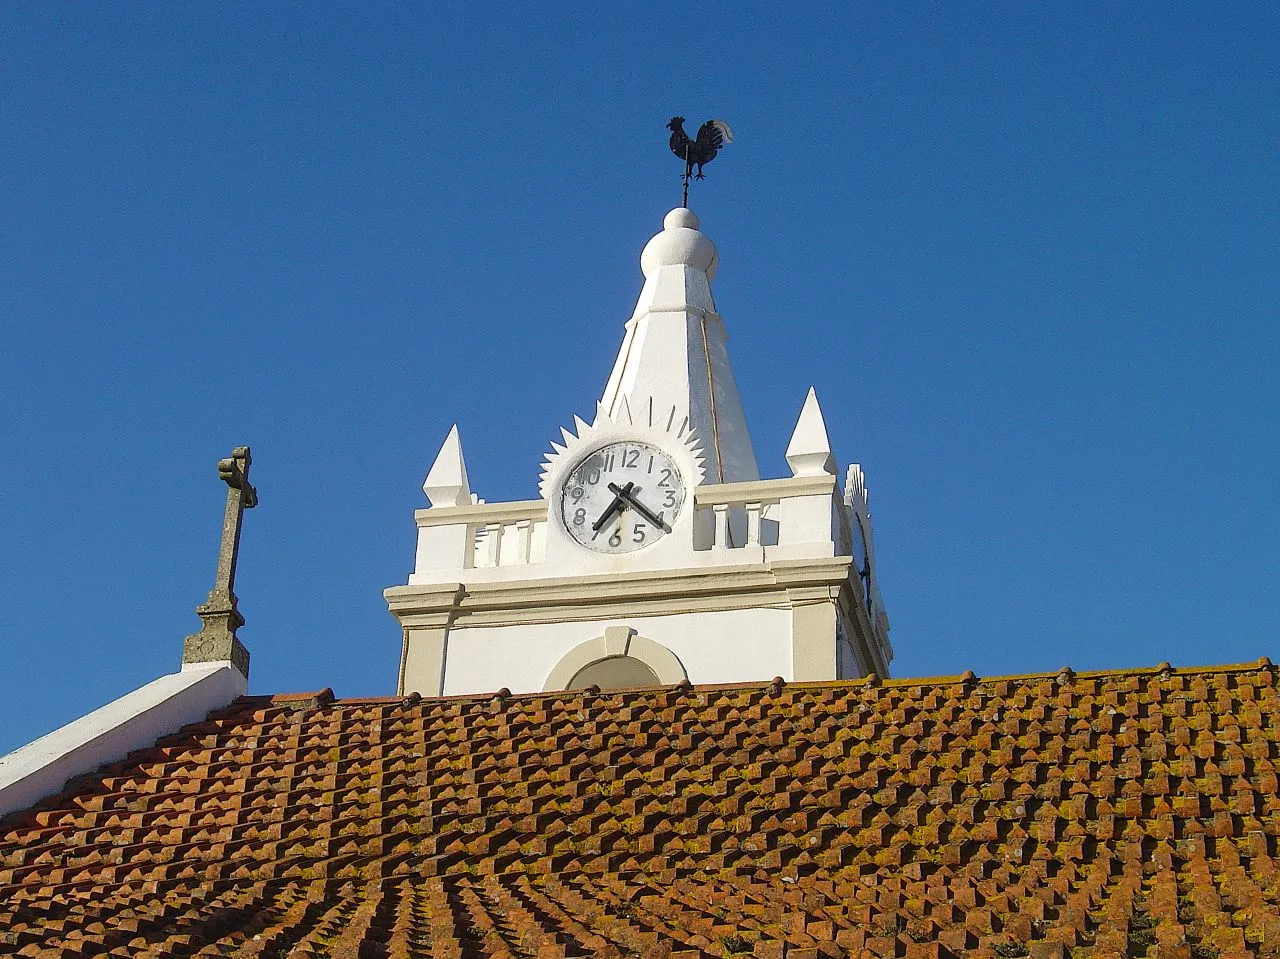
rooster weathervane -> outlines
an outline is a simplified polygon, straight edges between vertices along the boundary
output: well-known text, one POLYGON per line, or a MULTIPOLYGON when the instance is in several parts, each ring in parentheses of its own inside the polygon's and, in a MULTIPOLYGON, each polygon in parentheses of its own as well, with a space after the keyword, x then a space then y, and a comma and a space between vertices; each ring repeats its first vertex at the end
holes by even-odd
POLYGON ((684 117, 674 116, 666 126, 672 131, 669 142, 672 152, 686 164, 682 180, 682 207, 688 207, 688 192, 690 179, 704 179, 703 165, 712 161, 723 146, 733 141, 733 134, 727 123, 716 119, 708 120, 699 128, 696 139, 691 139, 683 128, 684 117), (695 165, 698 172, 693 172, 695 165))

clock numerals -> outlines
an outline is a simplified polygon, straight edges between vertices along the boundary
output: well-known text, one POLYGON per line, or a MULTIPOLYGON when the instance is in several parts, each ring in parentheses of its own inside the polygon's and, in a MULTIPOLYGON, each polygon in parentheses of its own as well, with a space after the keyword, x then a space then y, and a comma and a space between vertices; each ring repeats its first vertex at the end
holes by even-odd
POLYGON ((576 542, 593 550, 615 553, 627 552, 649 546, 671 531, 684 500, 685 492, 681 475, 669 456, 656 447, 643 443, 614 443, 588 456, 573 469, 562 486, 561 513, 564 527, 576 542))

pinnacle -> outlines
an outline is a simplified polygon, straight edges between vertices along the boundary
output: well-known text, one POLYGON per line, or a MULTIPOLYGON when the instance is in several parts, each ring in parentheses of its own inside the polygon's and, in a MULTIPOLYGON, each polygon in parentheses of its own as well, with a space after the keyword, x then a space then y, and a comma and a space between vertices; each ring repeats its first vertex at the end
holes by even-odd
POLYGON ((455 423, 447 436, 423 484, 423 489, 430 500, 433 508, 438 507, 471 505, 472 497, 462 452, 458 428, 455 423))
POLYGON ((811 386, 786 451, 786 458, 794 476, 834 475, 837 469, 824 421, 815 391, 811 386))

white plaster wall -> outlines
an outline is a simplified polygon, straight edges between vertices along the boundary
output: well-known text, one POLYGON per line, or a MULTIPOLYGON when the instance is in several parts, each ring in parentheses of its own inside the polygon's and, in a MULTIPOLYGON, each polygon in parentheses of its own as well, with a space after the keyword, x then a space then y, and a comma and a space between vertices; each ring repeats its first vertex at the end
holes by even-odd
POLYGON ((712 367, 718 441, 723 470, 722 482, 736 482, 754 480, 760 477, 738 388, 728 353, 727 336, 722 319, 718 316, 707 317, 707 347, 712 367))
POLYGON ((702 440, 707 457, 708 483, 733 482, 757 479, 759 475, 741 401, 729 360, 723 321, 714 316, 707 319, 705 348, 701 313, 676 312, 650 313, 639 319, 619 361, 619 367, 612 378, 602 401, 605 408, 613 413, 619 405, 619 397, 626 396, 633 411, 644 408, 652 397, 654 410, 677 409, 677 419, 688 416, 702 440), (712 408, 716 414, 713 428, 712 408))
POLYGON ((449 695, 488 692, 505 687, 516 693, 541 691, 553 667, 570 650, 581 643, 603 635, 606 626, 625 626, 671 650, 680 660, 694 684, 767 681, 779 675, 788 680, 792 677, 792 615, 789 609, 764 608, 577 622, 451 629, 446 653, 444 694, 449 695))

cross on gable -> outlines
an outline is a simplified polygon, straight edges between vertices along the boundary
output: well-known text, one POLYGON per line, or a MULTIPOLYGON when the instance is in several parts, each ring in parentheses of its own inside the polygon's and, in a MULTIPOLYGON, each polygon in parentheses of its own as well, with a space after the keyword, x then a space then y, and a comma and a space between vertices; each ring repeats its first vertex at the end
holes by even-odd
POLYGON ((231 457, 218 461, 219 476, 233 489, 241 491, 244 495, 244 508, 251 508, 257 505, 257 493, 255 488, 249 484, 248 473, 252 461, 249 446, 234 448, 231 457))
MULTIPOLYGON (((210 594, 209 603, 214 603, 216 593, 220 599, 224 595, 234 609, 236 598, 233 591, 244 509, 256 507, 258 500, 256 489, 249 483, 249 468, 252 463, 249 446, 234 448, 231 457, 218 461, 218 476, 228 484, 228 490, 220 550, 214 589, 210 594)), ((237 625, 243 625, 242 618, 237 625)))
POLYGON ((258 500, 257 490, 249 483, 249 469, 252 461, 249 446, 234 448, 231 456, 218 462, 218 475, 228 486, 221 541, 214 584, 206 602, 196 609, 203 622, 200 632, 187 637, 184 643, 183 665, 210 662, 229 662, 247 676, 250 655, 236 635, 236 630, 246 622, 239 611, 234 586, 244 509, 256 507, 258 500))

